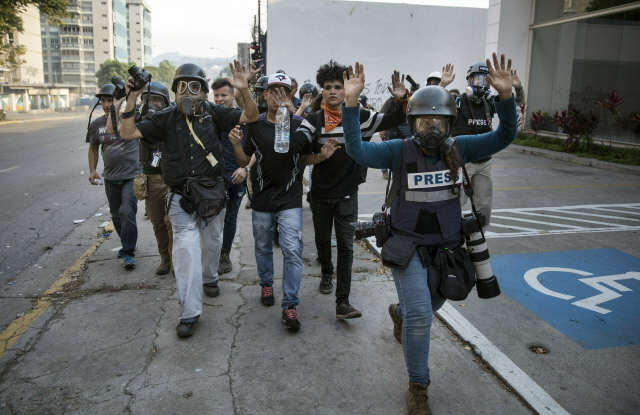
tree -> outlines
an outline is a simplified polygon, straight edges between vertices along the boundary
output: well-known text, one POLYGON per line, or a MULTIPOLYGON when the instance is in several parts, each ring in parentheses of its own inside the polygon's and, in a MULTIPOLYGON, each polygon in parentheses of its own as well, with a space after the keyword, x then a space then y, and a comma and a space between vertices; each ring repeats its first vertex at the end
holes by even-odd
POLYGON ((152 76, 152 80, 162 82, 170 89, 172 84, 175 73, 176 68, 167 60, 163 60, 157 67, 151 66, 146 66, 145 68, 152 76))
POLYGON ((110 83, 113 76, 119 76, 125 83, 129 76, 128 69, 136 63, 132 63, 134 62, 124 63, 117 60, 107 60, 101 64, 98 70, 95 75, 98 80, 98 88, 105 84, 110 83))
MULTIPOLYGON (((41 14, 45 15, 50 24, 62 25, 62 18, 67 16, 68 0, 0 0, 0 39, 2 39, 7 35, 15 32, 24 33, 23 22, 21 16, 29 6, 33 6, 37 7, 41 14)), ((0 67, 12 68, 25 62, 19 57, 26 53, 26 48, 22 45, 14 44, 12 41, 7 44, 2 43, 0 46, 0 67)))

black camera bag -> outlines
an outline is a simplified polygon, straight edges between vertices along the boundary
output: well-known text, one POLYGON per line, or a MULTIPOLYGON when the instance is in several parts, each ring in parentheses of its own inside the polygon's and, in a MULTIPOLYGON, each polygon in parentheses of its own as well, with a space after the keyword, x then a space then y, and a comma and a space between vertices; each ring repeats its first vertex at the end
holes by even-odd
POLYGON ((417 246, 416 242, 409 238, 398 235, 393 235, 388 238, 384 244, 381 251, 381 257, 383 265, 390 268, 401 269, 405 269, 409 264, 414 255, 417 246))
POLYGON ((460 301, 465 300, 475 285, 476 276, 475 269, 469 255, 464 247, 461 245, 451 250, 440 247, 434 247, 429 255, 429 264, 427 272, 428 278, 428 285, 433 299, 435 294, 448 300, 455 301, 460 301))

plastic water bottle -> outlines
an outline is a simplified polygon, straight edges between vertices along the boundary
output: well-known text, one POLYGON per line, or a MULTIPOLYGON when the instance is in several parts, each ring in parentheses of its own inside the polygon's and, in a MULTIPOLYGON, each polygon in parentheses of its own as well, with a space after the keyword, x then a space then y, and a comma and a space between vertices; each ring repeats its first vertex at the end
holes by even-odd
POLYGON ((287 109, 282 102, 276 114, 275 129, 275 135, 274 150, 279 153, 287 153, 289 149, 290 127, 290 117, 287 109))

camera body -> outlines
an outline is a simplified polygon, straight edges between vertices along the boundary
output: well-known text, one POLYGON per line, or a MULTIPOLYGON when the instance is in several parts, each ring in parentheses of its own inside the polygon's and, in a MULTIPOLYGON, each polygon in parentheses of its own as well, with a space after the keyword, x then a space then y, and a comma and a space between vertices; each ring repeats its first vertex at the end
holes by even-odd
POLYGON ((489 253, 484 236, 481 230, 486 223, 486 218, 481 211, 476 211, 477 216, 472 213, 463 216, 461 230, 465 238, 468 251, 476 272, 477 279, 476 284, 477 291, 479 298, 486 299, 493 298, 497 296, 501 293, 497 279, 492 270, 489 253))
POLYGON ((133 85, 132 90, 137 91, 143 88, 150 82, 152 77, 150 73, 143 69, 138 68, 136 64, 127 70, 129 74, 133 79, 133 85))
POLYGON ((118 76, 114 76, 111 80, 111 82, 115 87, 113 94, 113 96, 114 100, 118 100, 126 96, 125 83, 118 76))
POLYGON ((373 215, 372 221, 368 222, 354 222, 350 224, 355 227, 355 240, 359 240, 373 236, 376 238, 376 247, 382 247, 389 237, 390 223, 390 218, 388 214, 383 212, 378 212, 373 215))

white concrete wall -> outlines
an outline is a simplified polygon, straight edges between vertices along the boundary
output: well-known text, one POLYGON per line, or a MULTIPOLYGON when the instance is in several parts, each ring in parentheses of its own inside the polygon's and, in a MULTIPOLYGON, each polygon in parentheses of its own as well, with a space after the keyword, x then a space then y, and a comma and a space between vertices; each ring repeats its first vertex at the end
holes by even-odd
POLYGON ((35 6, 29 6, 21 16, 23 22, 24 32, 22 33, 14 32, 14 42, 18 45, 22 45, 26 47, 26 52, 20 58, 26 61, 17 68, 14 79, 22 83, 44 83, 44 78, 42 52, 39 11, 35 6))
POLYGON ((448 61, 455 65, 456 79, 450 87, 464 90, 466 71, 471 64, 484 59, 486 43, 487 9, 382 3, 330 1, 322 0, 269 0, 268 5, 267 74, 282 69, 302 83, 310 79, 314 84, 317 68, 333 59, 344 65, 354 64, 356 60, 364 64, 366 79, 366 87, 364 92, 378 109, 390 95, 386 89, 394 69, 410 75, 418 82, 423 83, 431 71, 440 70, 448 61))

